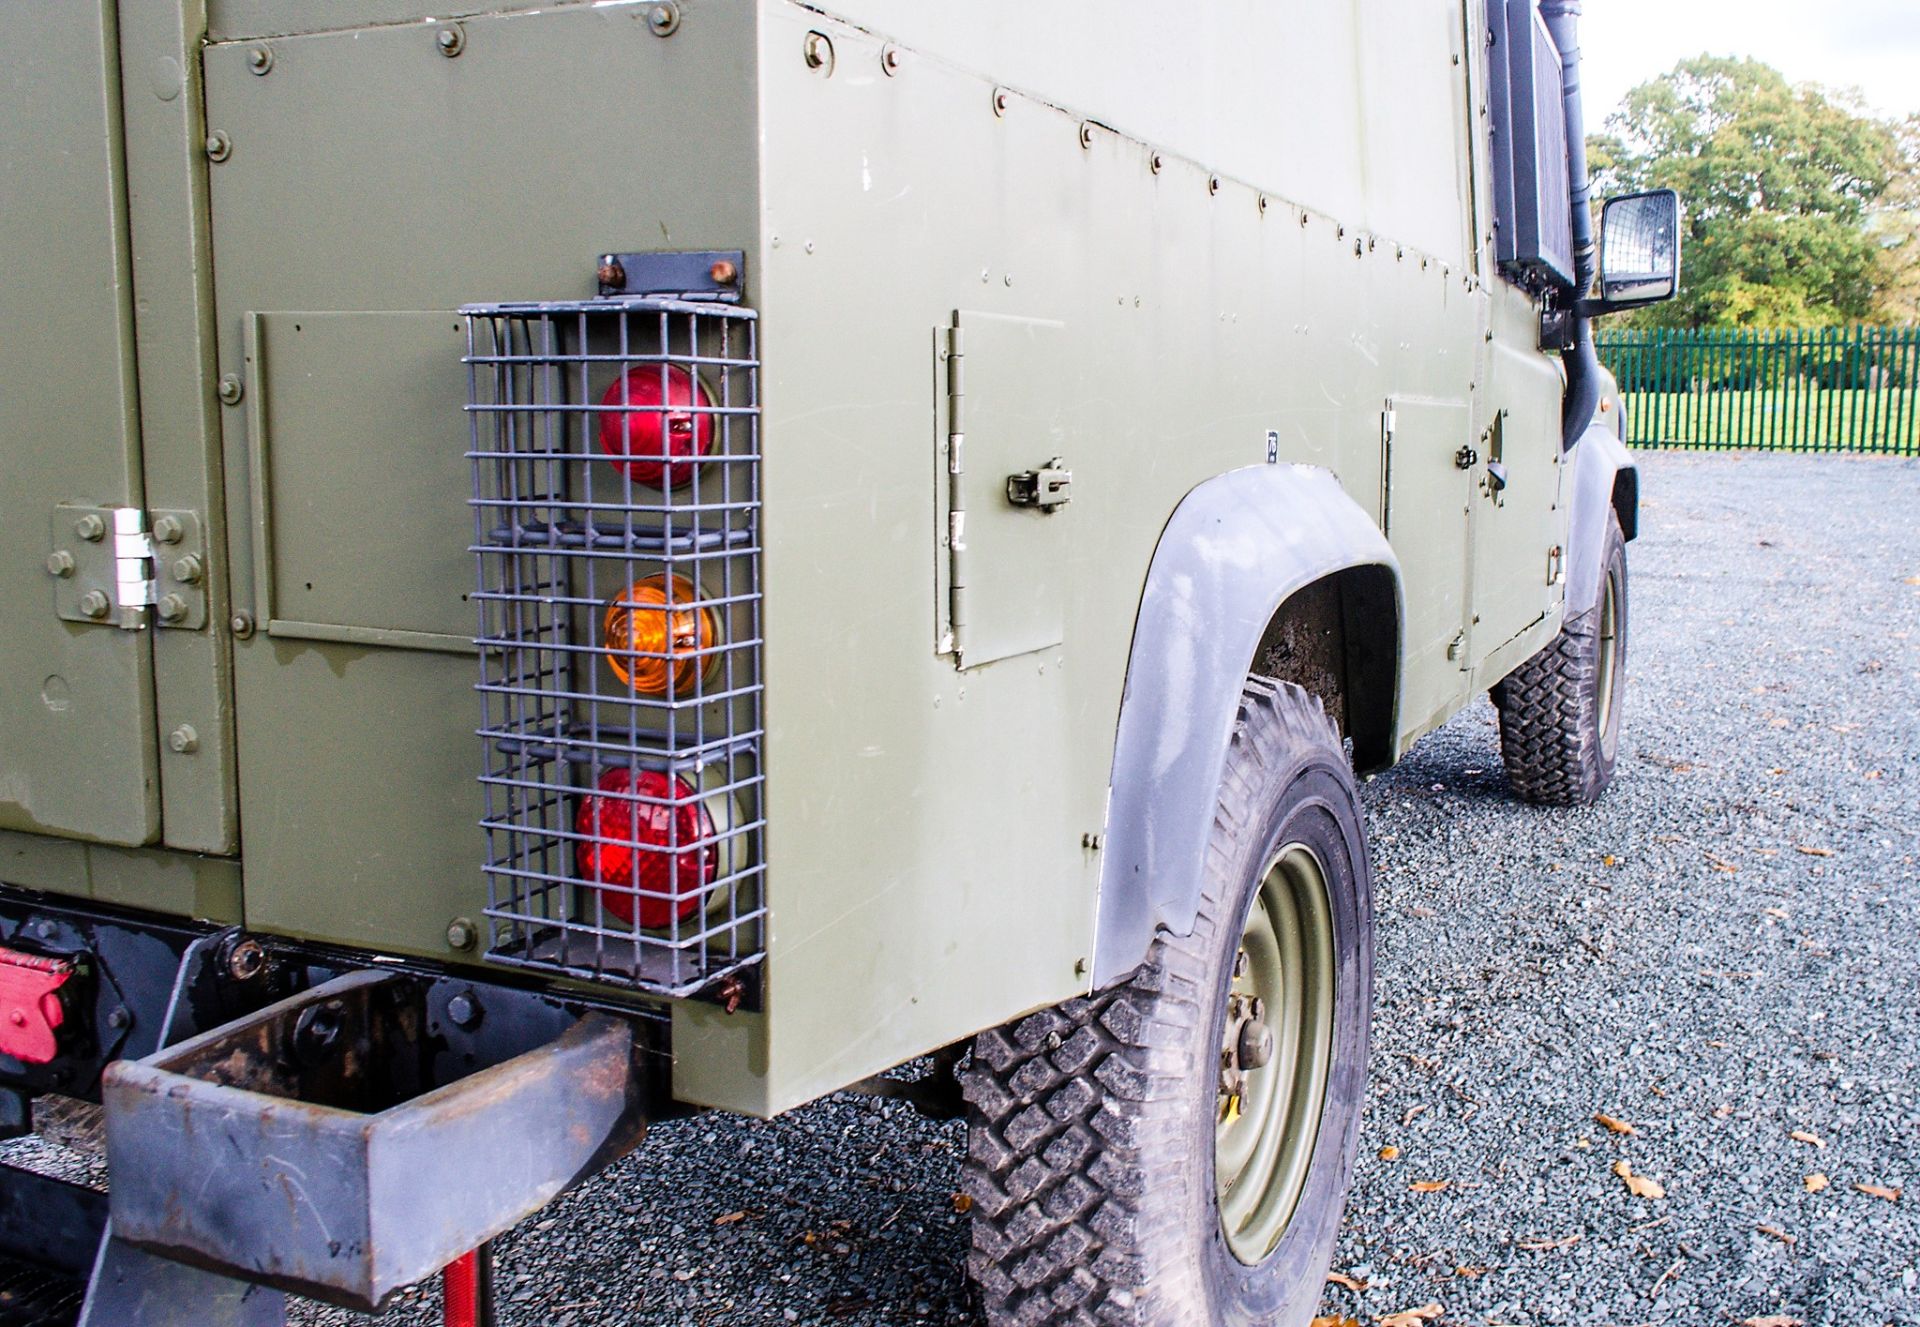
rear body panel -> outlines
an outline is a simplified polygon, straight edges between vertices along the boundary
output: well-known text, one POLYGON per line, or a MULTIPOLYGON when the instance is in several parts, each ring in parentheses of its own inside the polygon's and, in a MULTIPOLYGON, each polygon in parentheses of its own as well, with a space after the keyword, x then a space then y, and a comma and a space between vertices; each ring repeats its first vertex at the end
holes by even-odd
MULTIPOLYGON (((1168 517, 1194 486, 1225 471, 1283 461, 1322 467, 1389 536, 1406 574, 1400 751, 1559 625, 1559 367, 1537 351, 1537 305, 1492 272, 1476 0, 1341 0, 1298 11, 1230 3, 1173 32, 1143 6, 932 8, 690 4, 665 38, 640 4, 488 7, 448 20, 403 0, 214 0, 205 18, 203 125, 174 114, 201 97, 194 71, 127 122, 160 305, 140 323, 142 415, 165 430, 168 500, 203 511, 221 549, 205 631, 123 633, 55 622, 39 544, 55 501, 143 502, 129 373, 131 302, 108 280, 59 340, 61 405, 3 421, 9 457, 89 411, 89 471, 38 470, 0 584, 26 628, 5 636, 14 676, 98 675, 89 744, 126 746, 85 778, 55 710, 33 691, 8 691, 0 827, 22 831, 12 882, 82 894, 101 874, 78 843, 58 862, 36 834, 175 845, 243 863, 246 925, 358 949, 462 962, 448 925, 484 910, 470 515, 460 305, 589 296, 599 253, 740 249, 763 362, 768 950, 757 1009, 675 1004, 675 1091, 686 1101, 770 1114, 1087 987, 1119 711, 1142 586, 1168 517), (1060 459, 1072 500, 1051 514, 1005 504, 1004 478, 1060 459), (952 484, 953 350, 962 346, 974 470, 952 484), (970 510, 965 631, 955 632, 954 495, 970 510), (1496 494, 1484 467, 1495 434, 1510 483, 1496 494), (199 731, 197 753, 166 742, 182 722, 199 731), (217 161, 182 148, 214 134, 217 161)), ((102 145, 68 211, 7 214, 47 267, 121 253, 112 80, 82 106, 102 145)), ((8 273, 7 307, 79 315, 71 283, 8 273)), ((68 84, 98 26, 44 41, 35 76, 68 84)), ((156 29, 118 61, 146 78, 169 37, 156 29)), ((150 907, 188 907, 151 861, 150 907)))
MULTIPOLYGON (((0 82, 0 119, 10 127, 0 142, 0 252, 9 256, 0 305, 8 332, 0 341, 0 437, 5 439, 5 507, 0 536, 0 676, 0 829, 89 838, 122 845, 149 844, 159 835, 160 815, 151 658, 146 633, 56 619, 47 559, 80 518, 55 511, 60 504, 109 508, 144 504, 134 360, 132 275, 127 231, 116 17, 111 3, 10 6, 0 21, 0 45, 35 57, 11 62, 0 82)), ((106 552, 110 531, 85 543, 106 552)), ((103 577, 85 588, 109 593, 103 577)), ((88 574, 82 561, 66 579, 88 574)))

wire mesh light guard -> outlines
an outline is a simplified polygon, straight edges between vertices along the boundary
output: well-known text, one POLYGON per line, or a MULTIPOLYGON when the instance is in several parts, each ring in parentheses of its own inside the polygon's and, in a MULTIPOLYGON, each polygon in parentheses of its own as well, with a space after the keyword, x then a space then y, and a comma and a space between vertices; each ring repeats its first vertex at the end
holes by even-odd
POLYGON ((490 960, 665 995, 740 999, 741 984, 726 980, 763 958, 766 916, 762 749, 760 425, 755 313, 737 306, 635 298, 465 307, 481 675, 484 815, 490 960))

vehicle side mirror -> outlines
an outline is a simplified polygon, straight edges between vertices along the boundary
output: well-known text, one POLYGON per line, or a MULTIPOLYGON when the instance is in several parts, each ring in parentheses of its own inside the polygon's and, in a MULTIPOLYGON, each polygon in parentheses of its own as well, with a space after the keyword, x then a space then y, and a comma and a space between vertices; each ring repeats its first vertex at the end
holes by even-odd
POLYGON ((1593 315, 1625 311, 1672 299, 1677 294, 1681 263, 1680 200, 1675 190, 1661 190, 1609 199, 1602 209, 1600 299, 1589 302, 1585 311, 1593 315))

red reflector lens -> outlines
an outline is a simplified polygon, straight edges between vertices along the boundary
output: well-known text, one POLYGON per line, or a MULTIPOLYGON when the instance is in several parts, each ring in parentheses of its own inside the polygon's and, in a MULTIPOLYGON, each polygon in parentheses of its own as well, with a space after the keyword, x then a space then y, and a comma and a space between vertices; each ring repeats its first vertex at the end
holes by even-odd
POLYGON ((616 460, 616 467, 637 482, 664 489, 679 487, 691 481, 699 457, 711 452, 715 417, 705 412, 713 405, 703 385, 686 369, 673 365, 643 365, 632 368, 610 385, 600 404, 612 408, 600 414, 599 435, 601 447, 616 460))
POLYGON ((714 837, 713 821, 687 780, 657 772, 614 768, 602 774, 596 784, 601 793, 583 798, 576 819, 578 870, 583 879, 611 887, 598 891, 607 913, 646 929, 661 929, 698 911, 702 890, 717 874, 717 855, 713 845, 691 846, 714 837), (661 800, 662 804, 625 798, 622 793, 661 800))

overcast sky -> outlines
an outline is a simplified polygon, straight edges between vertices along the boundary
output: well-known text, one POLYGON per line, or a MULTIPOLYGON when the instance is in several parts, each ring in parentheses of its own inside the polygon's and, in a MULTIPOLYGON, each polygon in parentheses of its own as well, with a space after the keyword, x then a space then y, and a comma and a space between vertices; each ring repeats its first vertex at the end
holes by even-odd
POLYGON ((1681 59, 1704 53, 1757 58, 1780 69, 1792 80, 1858 88, 1883 115, 1920 113, 1920 0, 1585 0, 1582 28, 1587 115, 1595 127, 1614 110, 1630 88, 1668 70, 1681 59))

